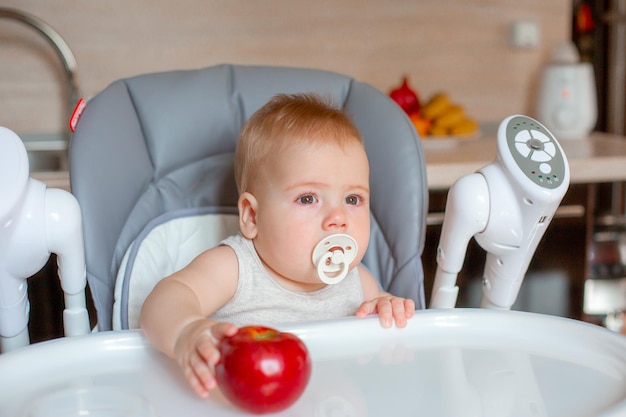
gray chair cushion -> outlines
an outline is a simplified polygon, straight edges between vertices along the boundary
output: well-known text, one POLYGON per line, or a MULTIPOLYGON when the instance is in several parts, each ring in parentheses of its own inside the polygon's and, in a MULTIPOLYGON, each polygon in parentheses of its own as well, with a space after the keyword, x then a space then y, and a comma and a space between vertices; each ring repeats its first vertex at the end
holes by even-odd
POLYGON ((236 207, 237 195, 233 174, 233 154, 239 131, 244 121, 276 93, 316 92, 330 96, 348 112, 362 133, 371 168, 371 204, 372 220, 371 243, 363 261, 386 290, 415 300, 418 308, 425 308, 421 256, 424 241, 427 206, 427 189, 425 167, 420 141, 409 119, 386 95, 366 84, 336 73, 311 69, 280 67, 221 65, 203 69, 147 74, 116 81, 89 101, 73 134, 70 146, 70 176, 72 191, 80 203, 83 217, 88 280, 98 315, 100 330, 110 330, 115 280, 124 254, 131 243, 151 220, 169 211, 195 207, 236 207))

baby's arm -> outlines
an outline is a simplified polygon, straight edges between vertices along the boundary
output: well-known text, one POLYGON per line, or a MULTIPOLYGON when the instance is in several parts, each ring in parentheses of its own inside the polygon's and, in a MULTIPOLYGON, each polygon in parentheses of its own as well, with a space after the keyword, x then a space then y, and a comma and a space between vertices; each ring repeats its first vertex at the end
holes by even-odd
POLYGON ((200 396, 205 397, 216 384, 213 374, 213 367, 219 359, 219 353, 215 345, 222 337, 235 334, 238 330, 233 324, 214 321, 206 318, 227 302, 234 294, 237 284, 238 266, 236 256, 230 247, 221 246, 202 253, 185 268, 160 281, 147 298, 142 307, 140 325, 149 341, 153 346, 178 362, 191 386, 200 396))
POLYGON ((377 283, 369 271, 359 265, 359 271, 365 300, 357 310, 356 316, 362 318, 370 314, 378 313, 382 326, 387 328, 391 327, 394 321, 397 327, 401 328, 406 326, 407 320, 413 316, 415 309, 415 304, 413 300, 400 297, 394 296, 380 289, 377 283))

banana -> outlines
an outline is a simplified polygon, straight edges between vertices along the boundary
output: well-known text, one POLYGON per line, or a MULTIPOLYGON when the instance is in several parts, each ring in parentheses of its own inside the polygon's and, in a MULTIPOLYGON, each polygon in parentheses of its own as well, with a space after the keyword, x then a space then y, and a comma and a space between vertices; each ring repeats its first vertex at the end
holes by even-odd
POLYGON ((421 108, 419 119, 431 122, 431 126, 419 126, 423 129, 427 129, 428 136, 437 137, 470 135, 478 132, 478 123, 473 119, 467 116, 464 107, 450 101, 448 94, 444 92, 439 92, 432 96, 428 102, 421 108))
POLYGON ((428 132, 430 136, 437 137, 445 136, 449 136, 449 131, 447 128, 435 125, 433 125, 428 132))
POLYGON ((433 124, 445 128, 451 128, 458 123, 463 120, 465 112, 463 106, 452 104, 447 107, 443 113, 436 117, 433 124))
POLYGON ((421 111, 422 117, 431 120, 433 120, 444 112, 450 104, 449 98, 447 94, 443 93, 438 93, 433 96, 426 104, 421 111))
POLYGON ((467 135, 475 133, 478 131, 478 124, 475 120, 466 117, 456 124, 450 128, 450 133, 453 135, 467 135))

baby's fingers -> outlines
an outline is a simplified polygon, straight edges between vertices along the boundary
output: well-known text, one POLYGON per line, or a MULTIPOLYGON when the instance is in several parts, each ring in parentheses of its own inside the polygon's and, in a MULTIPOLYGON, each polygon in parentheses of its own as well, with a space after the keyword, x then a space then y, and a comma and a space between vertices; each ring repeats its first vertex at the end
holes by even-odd
POLYGON ((415 312, 415 302, 411 299, 405 299, 404 302, 405 317, 408 319, 412 318, 415 312))
POLYGON ((385 328, 389 328, 393 325, 394 313, 393 309, 392 300, 385 298, 380 298, 377 302, 376 307, 381 325, 385 328))
POLYGON ((356 316, 359 318, 363 318, 371 314, 373 314, 377 312, 377 300, 369 300, 371 301, 366 301, 362 303, 359 307, 356 312, 356 316))
POLYGON ((219 351, 217 345, 222 338, 226 336, 231 336, 238 332, 237 327, 229 323, 218 323, 211 327, 210 332, 203 333, 199 338, 196 344, 197 355, 206 362, 211 365, 215 365, 219 360, 219 351))
POLYGON ((369 314, 378 313, 378 319, 380 320, 380 324, 385 328, 390 328, 393 324, 393 311, 391 307, 391 303, 389 299, 385 298, 377 298, 377 299, 369 301, 364 302, 359 308, 356 313, 357 317, 362 318, 369 314))
POLYGON ((395 321, 396 327, 405 327, 407 324, 407 320, 413 316, 415 308, 415 303, 411 300, 398 297, 382 297, 377 299, 365 302, 360 306, 356 313, 357 317, 362 318, 373 313, 378 313, 381 325, 385 328, 391 328, 395 321))
POLYGON ((415 304, 413 300, 409 299, 393 299, 392 301, 393 315, 396 326, 402 328, 407 326, 407 320, 414 316, 415 308, 415 304))
POLYGON ((391 301, 387 297, 382 297, 362 303, 356 313, 357 317, 362 318, 370 314, 378 313, 380 322, 384 328, 388 328, 392 326, 393 322, 393 313, 391 301))
POLYGON ((205 360, 199 354, 195 353, 190 356, 188 365, 184 371, 186 378, 194 391, 202 398, 206 398, 209 394, 210 391, 216 387, 216 382, 211 368, 205 360))
POLYGON ((238 328, 234 324, 226 322, 220 322, 211 327, 211 332, 212 336, 218 341, 225 337, 233 336, 238 332, 238 328))

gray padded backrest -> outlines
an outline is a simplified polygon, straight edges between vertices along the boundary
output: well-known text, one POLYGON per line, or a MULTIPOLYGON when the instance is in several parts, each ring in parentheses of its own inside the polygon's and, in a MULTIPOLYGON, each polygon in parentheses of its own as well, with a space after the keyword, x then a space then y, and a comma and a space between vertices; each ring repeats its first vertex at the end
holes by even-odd
POLYGON ((424 308, 423 277, 421 258, 424 240, 427 205, 427 188, 424 161, 420 141, 410 121, 399 107, 384 94, 370 86, 343 75, 321 70, 280 67, 221 65, 203 69, 149 74, 116 81, 89 101, 73 134, 70 149, 70 177, 72 191, 80 203, 83 217, 88 280, 97 311, 100 330, 110 330, 115 278, 126 249, 150 220, 168 211, 194 207, 217 206, 236 207, 237 195, 233 174, 233 153, 240 128, 250 115, 277 93, 315 92, 330 96, 348 112, 362 133, 371 168, 371 196, 372 227, 370 245, 363 262, 387 291, 416 300, 417 308, 424 308))

